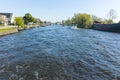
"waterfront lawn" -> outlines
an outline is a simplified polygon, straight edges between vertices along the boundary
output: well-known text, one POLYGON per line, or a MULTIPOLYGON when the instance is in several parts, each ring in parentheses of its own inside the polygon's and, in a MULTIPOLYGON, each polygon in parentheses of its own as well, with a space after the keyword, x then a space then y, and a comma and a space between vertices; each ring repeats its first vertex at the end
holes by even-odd
POLYGON ((0 28, 0 33, 7 33, 12 32, 16 30, 17 29, 12 27, 10 28, 0 28))

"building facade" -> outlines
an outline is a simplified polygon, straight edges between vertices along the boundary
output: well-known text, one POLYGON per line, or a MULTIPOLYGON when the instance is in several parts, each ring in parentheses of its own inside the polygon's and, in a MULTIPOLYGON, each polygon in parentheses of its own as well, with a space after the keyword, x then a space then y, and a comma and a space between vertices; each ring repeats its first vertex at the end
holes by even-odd
POLYGON ((0 13, 0 16, 1 20, 0 21, 6 25, 6 24, 10 24, 14 23, 13 13, 0 13))

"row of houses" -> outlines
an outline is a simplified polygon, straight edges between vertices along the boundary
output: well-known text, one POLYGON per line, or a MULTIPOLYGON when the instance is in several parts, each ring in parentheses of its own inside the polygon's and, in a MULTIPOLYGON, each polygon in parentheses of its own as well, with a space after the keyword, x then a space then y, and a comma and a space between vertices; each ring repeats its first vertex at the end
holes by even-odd
POLYGON ((14 20, 13 13, 0 13, 0 24, 4 24, 5 25, 14 23, 14 20))

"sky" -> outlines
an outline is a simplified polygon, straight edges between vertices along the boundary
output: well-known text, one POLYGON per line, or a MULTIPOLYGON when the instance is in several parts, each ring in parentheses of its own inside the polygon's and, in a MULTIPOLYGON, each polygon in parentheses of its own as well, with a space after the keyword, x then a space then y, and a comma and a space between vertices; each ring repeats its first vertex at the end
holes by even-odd
POLYGON ((114 9, 116 12, 118 17, 117 20, 120 20, 120 8, 119 3, 120 5, 120 0, 0 0, 0 12, 4 12, 13 13, 15 17, 16 16, 23 16, 27 13, 31 13, 34 17, 39 18, 44 21, 45 21, 45 20, 54 22, 59 21, 65 20, 72 17, 75 13, 86 13, 95 15, 102 18, 106 18, 107 13, 111 10, 109 9, 114 9))

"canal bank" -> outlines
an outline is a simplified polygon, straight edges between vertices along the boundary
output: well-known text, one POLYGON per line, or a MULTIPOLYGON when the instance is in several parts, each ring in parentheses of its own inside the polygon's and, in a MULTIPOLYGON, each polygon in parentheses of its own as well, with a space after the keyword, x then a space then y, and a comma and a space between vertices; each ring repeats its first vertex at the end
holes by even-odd
POLYGON ((39 25, 29 25, 25 26, 25 28, 20 28, 19 30, 17 26, 10 26, 0 27, 0 36, 3 36, 16 33, 20 31, 22 31, 28 29, 39 27, 41 26, 39 25))
POLYGON ((6 27, 0 27, 0 36, 2 36, 15 33, 18 32, 18 31, 16 27, 17 26, 6 26, 8 27, 4 26, 6 27))
POLYGON ((120 33, 120 24, 93 24, 92 27, 93 29, 98 30, 110 32, 113 32, 120 33))

